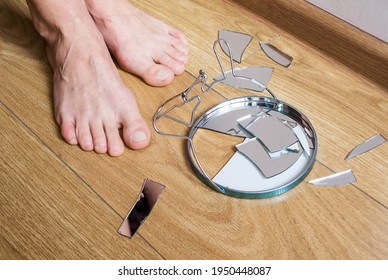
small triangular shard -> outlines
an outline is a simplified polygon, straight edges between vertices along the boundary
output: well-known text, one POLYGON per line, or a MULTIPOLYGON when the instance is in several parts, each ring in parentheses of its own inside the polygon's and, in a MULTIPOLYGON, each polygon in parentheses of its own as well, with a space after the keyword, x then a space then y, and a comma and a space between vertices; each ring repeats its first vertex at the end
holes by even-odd
POLYGON ((347 156, 345 160, 349 160, 350 159, 366 152, 386 142, 387 140, 380 134, 376 134, 364 142, 353 149, 347 156))
POLYGON ((346 171, 338 173, 325 177, 324 177, 309 181, 310 184, 313 184, 319 186, 339 186, 349 184, 356 182, 356 179, 351 169, 346 171))

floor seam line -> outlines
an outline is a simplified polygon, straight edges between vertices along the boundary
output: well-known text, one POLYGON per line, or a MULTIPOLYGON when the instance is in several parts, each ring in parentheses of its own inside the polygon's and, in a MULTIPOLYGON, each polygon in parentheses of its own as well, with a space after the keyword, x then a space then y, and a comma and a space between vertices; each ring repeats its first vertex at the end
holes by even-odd
MULTIPOLYGON (((113 206, 112 206, 93 188, 65 161, 50 147, 43 140, 13 111, 1 100, 0 99, 0 104, 20 122, 25 129, 30 132, 35 139, 36 139, 45 147, 63 164, 88 188, 106 205, 110 209, 119 217, 123 220, 124 219, 113 206)), ((166 258, 147 240, 140 234, 138 233, 139 237, 155 251, 161 258, 165 260, 166 258)))
MULTIPOLYGON (((364 194, 377 203, 386 209, 388 209, 388 207, 378 200, 369 194, 353 183, 350 183, 353 187, 364 194)), ((325 164, 318 160, 315 160, 321 165, 334 173, 337 173, 333 169, 329 167, 325 164)))

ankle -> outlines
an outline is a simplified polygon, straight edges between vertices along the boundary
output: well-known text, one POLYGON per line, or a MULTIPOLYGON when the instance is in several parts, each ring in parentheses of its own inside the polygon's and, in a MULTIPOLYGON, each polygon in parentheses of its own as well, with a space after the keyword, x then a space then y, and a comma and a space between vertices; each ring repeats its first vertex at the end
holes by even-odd
POLYGON ((84 2, 76 0, 71 0, 66 2, 58 1, 32 0, 27 0, 27 3, 30 10, 33 24, 42 37, 51 45, 58 41, 62 37, 66 37, 70 36, 76 32, 80 26, 87 24, 88 21, 93 22, 84 2))
POLYGON ((88 10, 94 19, 104 24, 108 23, 115 17, 123 14, 127 16, 129 11, 135 12, 139 9, 126 0, 111 1, 97 0, 84 0, 88 10))

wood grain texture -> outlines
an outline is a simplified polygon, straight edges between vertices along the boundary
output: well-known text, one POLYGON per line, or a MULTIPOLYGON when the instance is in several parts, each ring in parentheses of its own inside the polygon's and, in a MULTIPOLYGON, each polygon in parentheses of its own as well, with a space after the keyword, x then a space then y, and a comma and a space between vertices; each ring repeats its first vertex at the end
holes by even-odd
MULTIPOLYGON (((256 49, 260 40, 264 41, 280 33, 274 44, 295 58, 289 69, 278 66, 260 51, 249 57, 242 65, 269 65, 275 69, 270 85, 280 98, 303 111, 316 127, 319 141, 318 158, 310 175, 295 189, 278 197, 261 200, 243 200, 221 195, 203 185, 191 170, 185 155, 186 146, 184 141, 153 134, 150 147, 141 151, 128 150, 119 158, 84 152, 63 142, 53 118, 51 72, 45 58, 43 41, 32 27, 24 1, 3 1, 0 6, 0 100, 19 120, 3 110, 1 121, 6 138, 0 138, 5 154, 0 157, 5 168, 0 179, 8 185, 19 185, 37 198, 23 205, 24 198, 16 199, 18 190, 12 189, 2 194, 2 200, 15 200, 21 208, 11 208, 7 215, 26 212, 41 213, 45 209, 68 207, 71 218, 49 225, 52 230, 65 230, 70 234, 60 239, 71 247, 54 252, 59 245, 52 241, 42 247, 42 236, 50 237, 52 233, 41 227, 30 229, 29 245, 22 245, 26 237, 19 235, 10 237, 11 228, 23 228, 21 221, 7 222, 0 232, 1 249, 6 248, 2 258, 117 258, 120 251, 101 247, 101 241, 126 249, 124 258, 156 259, 160 257, 170 259, 386 259, 388 255, 386 240, 388 232, 388 163, 388 148, 386 144, 349 162, 343 159, 351 149, 377 132, 387 136, 387 109, 388 52, 387 45, 303 1, 242 1, 220 0, 170 1, 168 5, 163 0, 133 1, 137 6, 185 32, 190 42, 190 55, 186 73, 176 78, 172 84, 164 88, 155 88, 145 85, 140 79, 120 70, 120 74, 128 87, 136 94, 142 113, 151 126, 154 112, 165 100, 187 88, 202 69, 212 77, 220 72, 211 47, 219 29, 229 29, 255 35, 254 44, 248 48, 247 54, 256 49), (166 190, 161 196, 150 216, 139 230, 136 239, 129 240, 119 237, 115 232, 137 195, 145 177, 166 185, 166 190), (306 181, 350 168, 353 169, 358 180, 355 184, 336 188, 321 188, 310 185, 306 181), (103 229, 98 239, 93 240, 95 232, 85 232, 75 217, 87 214, 91 217, 86 225, 92 230, 96 223, 103 229), (60 188, 56 188, 48 193, 42 186, 54 180, 62 182, 60 188), (83 254, 78 255, 69 249, 76 245, 83 246, 83 254), (60 196, 62 201, 59 205, 53 204, 51 198, 60 196), (78 203, 77 191, 81 193, 85 204, 78 203), (46 175, 41 178, 35 174, 44 169, 46 175), (17 170, 23 175, 21 181, 14 175, 17 170), (41 187, 33 190, 30 181, 41 187), (25 132, 18 136, 17 127, 25 132), (141 241, 146 241, 155 251, 141 241), (102 212, 106 220, 99 216, 102 212)), ((215 92, 209 92, 204 98, 198 114, 222 100, 215 92)), ((218 84, 216 90, 230 97, 247 94, 218 84)), ((209 166, 228 157, 228 152, 208 157, 209 166)), ((205 158, 216 148, 217 141, 208 142, 210 148, 202 150, 205 158)), ((171 123, 163 127, 175 131, 171 123)))
POLYGON ((102 259, 130 259, 157 258, 161 257, 141 237, 137 236, 129 244, 115 232, 123 219, 113 210, 76 175, 33 135, 9 112, 1 105, 0 110, 1 124, 0 128, 1 144, 0 150, 1 154, 0 168, 1 172, 0 201, 0 259, 83 259, 87 258, 102 259))

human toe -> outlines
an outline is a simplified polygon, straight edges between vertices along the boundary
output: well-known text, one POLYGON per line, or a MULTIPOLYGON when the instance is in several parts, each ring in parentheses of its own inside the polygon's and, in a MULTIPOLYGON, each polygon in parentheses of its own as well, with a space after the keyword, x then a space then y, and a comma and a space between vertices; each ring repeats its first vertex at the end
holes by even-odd
POLYGON ((171 83, 175 75, 173 71, 169 68, 160 64, 152 64, 141 76, 147 84, 154 86, 165 86, 171 83))
POLYGON ((97 122, 91 124, 91 130, 93 141, 94 151, 98 153, 106 153, 107 151, 107 144, 105 132, 103 127, 102 123, 97 122))
POLYGON ((180 64, 186 65, 188 61, 188 57, 187 53, 180 51, 173 47, 171 47, 167 49, 165 53, 167 55, 171 58, 176 62, 180 64))
POLYGON ((117 128, 111 124, 107 124, 105 127, 106 136, 108 144, 108 154, 111 156, 118 156, 124 153, 124 145, 117 128))
POLYGON ((177 29, 172 28, 169 30, 169 34, 174 37, 181 41, 182 42, 188 44, 187 38, 186 38, 185 34, 181 31, 177 29))
POLYGON ((93 150, 93 140, 91 134, 90 128, 88 123, 87 122, 83 122, 83 123, 78 124, 76 128, 76 131, 78 143, 82 149, 86 151, 90 151, 93 150))
POLYGON ((174 50, 183 54, 186 55, 188 54, 189 47, 188 46, 188 42, 185 38, 185 40, 181 40, 174 38, 169 42, 170 44, 170 46, 174 48, 174 50))
POLYGON ((133 132, 126 132, 126 134, 130 133, 129 139, 126 142, 129 147, 133 149, 141 149, 149 145, 150 139, 148 131, 144 131, 143 129, 141 130, 137 130, 133 132))
POLYGON ((140 149, 144 148, 149 145, 150 139, 150 131, 148 127, 143 120, 138 119, 129 123, 124 124, 123 131, 123 135, 125 143, 131 148, 134 149, 140 149))
POLYGON ((76 135, 74 122, 70 121, 63 121, 61 125, 61 133, 63 137, 66 142, 72 145, 76 145, 78 144, 76 135))
POLYGON ((166 54, 165 55, 160 57, 157 61, 158 63, 171 69, 174 74, 175 75, 179 75, 183 73, 185 69, 185 64, 180 62, 176 60, 172 57, 166 54))

